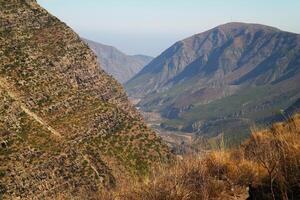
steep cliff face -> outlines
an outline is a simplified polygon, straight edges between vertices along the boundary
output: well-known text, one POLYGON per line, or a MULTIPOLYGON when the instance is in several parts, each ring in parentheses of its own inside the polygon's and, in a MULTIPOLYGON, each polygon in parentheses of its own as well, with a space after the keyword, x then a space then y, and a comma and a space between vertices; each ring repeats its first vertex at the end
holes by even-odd
POLYGON ((148 56, 142 55, 135 55, 133 56, 127 55, 114 47, 101 44, 90 40, 84 39, 84 40, 95 53, 102 68, 106 72, 111 75, 115 78, 121 83, 125 83, 127 81, 140 71, 143 67, 149 63, 153 58, 148 56))
POLYGON ((13 199, 19 197, 23 199, 54 197, 65 192, 76 193, 84 191, 89 192, 96 192, 104 188, 113 187, 117 182, 115 175, 120 169, 135 173, 143 173, 153 161, 163 159, 169 153, 167 149, 151 130, 146 127, 138 113, 130 105, 120 84, 110 76, 101 70, 93 53, 70 28, 48 13, 33 0, 0 0, 0 115, 0 195, 5 199, 13 199))

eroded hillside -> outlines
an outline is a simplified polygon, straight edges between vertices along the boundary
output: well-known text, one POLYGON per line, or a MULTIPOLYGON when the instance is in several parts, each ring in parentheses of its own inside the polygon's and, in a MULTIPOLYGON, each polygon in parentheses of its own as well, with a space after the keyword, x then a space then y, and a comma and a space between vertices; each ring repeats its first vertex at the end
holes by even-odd
POLYGON ((130 105, 120 84, 99 68, 96 58, 92 52, 71 29, 43 9, 33 0, 0 0, 0 94, 0 195, 5 199, 13 199, 19 197, 25 199, 53 197, 66 192, 77 193, 81 191, 96 192, 104 188, 109 188, 117 184, 116 176, 121 170, 128 173, 144 173, 153 161, 164 159, 168 151, 159 138, 145 126, 140 116, 130 105))

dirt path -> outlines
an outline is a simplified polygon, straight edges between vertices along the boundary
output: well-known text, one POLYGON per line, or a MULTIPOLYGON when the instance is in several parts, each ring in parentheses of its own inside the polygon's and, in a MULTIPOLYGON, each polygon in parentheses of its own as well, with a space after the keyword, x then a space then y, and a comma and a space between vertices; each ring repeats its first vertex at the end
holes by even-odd
POLYGON ((98 171, 95 166, 94 166, 90 160, 87 155, 82 155, 83 159, 88 162, 88 163, 91 168, 95 173, 99 179, 99 180, 103 180, 103 179, 100 175, 98 171))
POLYGON ((48 130, 54 135, 58 137, 62 137, 62 135, 60 133, 50 126, 41 118, 33 112, 28 109, 20 100, 20 99, 16 93, 10 89, 9 85, 5 79, 4 78, 0 78, 0 87, 6 91, 11 98, 15 100, 15 101, 25 113, 29 115, 30 117, 43 126, 48 130))
POLYGON ((39 117, 34 113, 32 112, 27 108, 23 105, 20 105, 20 106, 22 110, 36 121, 47 128, 47 130, 48 130, 54 135, 58 137, 62 137, 60 133, 55 130, 55 129, 48 125, 39 117))

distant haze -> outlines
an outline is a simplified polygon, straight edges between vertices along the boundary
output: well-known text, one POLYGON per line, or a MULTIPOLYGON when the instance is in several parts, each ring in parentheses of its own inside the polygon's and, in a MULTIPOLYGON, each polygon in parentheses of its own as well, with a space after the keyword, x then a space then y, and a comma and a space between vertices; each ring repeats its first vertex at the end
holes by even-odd
POLYGON ((131 0, 37 0, 40 4, 57 17, 65 22, 74 29, 83 37, 87 38, 117 47, 128 54, 144 54, 152 56, 156 56, 176 41, 214 27, 220 24, 234 21, 258 23, 273 26, 287 31, 300 33, 300 11, 300 0, 253 0, 249 1, 237 0, 131 0))

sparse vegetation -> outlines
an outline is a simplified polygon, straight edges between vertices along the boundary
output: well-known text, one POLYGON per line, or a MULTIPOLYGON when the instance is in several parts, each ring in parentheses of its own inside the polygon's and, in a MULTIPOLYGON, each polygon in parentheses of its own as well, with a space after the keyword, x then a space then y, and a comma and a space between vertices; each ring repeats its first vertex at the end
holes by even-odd
POLYGON ((73 197, 79 195, 80 191, 97 193, 105 188, 115 187, 115 175, 119 172, 137 174, 145 174, 149 171, 151 164, 159 160, 167 159, 169 152, 167 146, 163 144, 151 130, 146 127, 140 116, 130 104, 122 87, 117 81, 100 69, 95 55, 70 28, 42 8, 33 0, 26 0, 6 1, 0 0, 0 16, 1 20, 0 35, 0 171, 0 196, 4 199, 40 199, 51 198, 71 192, 73 197))
POLYGON ((300 199, 300 115, 296 115, 285 123, 279 123, 275 124, 269 129, 257 131, 253 130, 252 135, 239 149, 226 150, 222 148, 216 149, 201 155, 193 155, 178 159, 172 163, 158 165, 152 170, 151 174, 142 180, 138 178, 130 177, 124 184, 120 183, 116 190, 103 194, 100 199, 117 200, 186 200, 229 199, 244 199, 275 200, 300 199))
MULTIPOLYGON (((99 68, 96 58, 91 51, 71 29, 39 6, 35 0, 20 0, 8 1, 0 0, 0 16, 2 25, 0 31, 0 199, 73 199, 130 200, 171 200, 246 199, 250 194, 250 199, 300 199, 299 189, 300 175, 300 138, 299 134, 300 118, 298 114, 285 123, 275 124, 269 130, 254 131, 250 139, 237 149, 225 149, 223 141, 211 149, 206 149, 197 154, 174 158, 169 149, 154 132, 146 126, 137 110, 133 109, 121 85, 99 68)), ((182 114, 189 123, 194 123, 195 115, 202 117, 207 116, 214 118, 220 111, 229 114, 233 112, 228 105, 243 106, 244 99, 254 101, 262 98, 266 91, 272 94, 272 90, 264 88, 259 91, 248 91, 243 97, 234 95, 226 97, 222 104, 218 101, 209 103, 205 106, 193 105, 198 113, 182 114), (214 109, 215 113, 208 111, 214 109)), ((284 95, 278 99, 278 106, 294 95, 284 95)))

